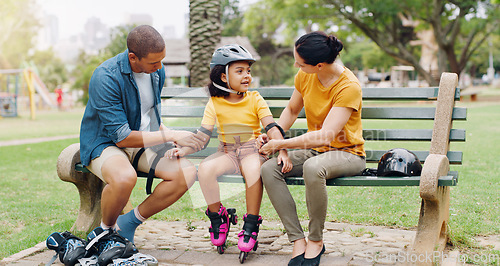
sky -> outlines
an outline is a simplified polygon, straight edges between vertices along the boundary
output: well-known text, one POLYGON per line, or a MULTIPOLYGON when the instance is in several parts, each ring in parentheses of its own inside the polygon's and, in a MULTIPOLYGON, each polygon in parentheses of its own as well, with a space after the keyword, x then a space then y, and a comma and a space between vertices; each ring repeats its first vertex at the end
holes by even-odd
MULTIPOLYGON (((164 26, 171 25, 175 26, 176 37, 183 37, 185 30, 185 16, 189 11, 189 0, 91 0, 36 0, 43 13, 57 16, 59 20, 59 34, 60 38, 66 38, 79 33, 83 31, 85 23, 89 17, 97 17, 106 25, 111 28, 118 25, 122 24, 128 14, 150 14, 153 18, 153 26, 158 30, 162 30, 164 26)), ((243 8, 257 0, 240 0, 240 4, 243 8)))

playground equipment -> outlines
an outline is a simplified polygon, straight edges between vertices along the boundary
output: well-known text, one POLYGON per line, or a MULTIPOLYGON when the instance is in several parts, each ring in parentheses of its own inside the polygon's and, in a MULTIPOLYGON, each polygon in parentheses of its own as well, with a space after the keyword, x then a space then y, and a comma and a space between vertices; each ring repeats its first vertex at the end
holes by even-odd
POLYGON ((30 106, 31 119, 36 119, 36 114, 35 93, 37 93, 45 104, 52 108, 56 108, 57 105, 55 101, 51 96, 49 91, 41 79, 32 68, 27 68, 23 69, 0 69, 0 117, 16 117, 18 114, 18 99, 20 92, 22 77, 23 75, 28 91, 30 106))
POLYGON ((19 93, 19 70, 0 70, 0 117, 13 117, 17 116, 17 97, 19 93))

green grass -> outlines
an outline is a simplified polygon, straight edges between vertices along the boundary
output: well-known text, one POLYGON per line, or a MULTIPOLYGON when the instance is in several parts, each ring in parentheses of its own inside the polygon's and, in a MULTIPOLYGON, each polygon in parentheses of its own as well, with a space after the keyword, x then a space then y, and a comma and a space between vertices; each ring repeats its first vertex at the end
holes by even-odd
MULTIPOLYGON (((76 218, 79 205, 78 191, 74 185, 61 181, 56 175, 56 160, 61 150, 79 139, 69 139, 57 141, 24 145, 0 147, 0 236, 0 259, 44 241, 51 232, 69 230, 76 218)), ((500 148, 500 104, 468 103, 468 121, 455 123, 455 128, 465 128, 467 132, 467 143, 452 143, 452 150, 464 150, 464 165, 451 167, 459 172, 459 186, 451 188, 450 222, 451 242, 467 252, 499 252, 476 249, 472 237, 478 235, 500 234, 500 195, 498 152, 500 148)), ((420 202, 418 188, 412 187, 367 188, 355 187, 328 187, 329 203, 327 220, 370 225, 383 225, 404 228, 413 228, 417 225, 420 202)), ((72 134, 77 133, 82 113, 82 109, 68 114, 56 112, 39 113, 36 122, 25 118, 5 118, 0 121, 1 140, 72 134)), ((186 221, 187 226, 190 221, 207 220, 203 212, 206 207, 198 185, 196 183, 188 193, 168 209, 154 216, 154 219, 186 221)), ((221 184, 225 206, 237 207, 239 214, 245 211, 244 190, 243 184, 221 184)), ((307 220, 307 212, 305 201, 304 186, 289 186, 296 200, 300 219, 307 220)), ((145 197, 145 180, 140 178, 132 195, 132 202, 136 207, 145 197)), ((267 220, 275 220, 279 219, 265 194, 260 213, 267 220)), ((373 143, 369 142, 366 147, 381 149, 399 147, 400 143, 394 142, 373 143)), ((366 121, 364 128, 386 128, 387 124, 381 125, 379 121, 366 121)), ((403 127, 413 128, 432 127, 432 122, 417 122, 403 127)), ((411 149, 427 149, 429 144, 411 143, 404 147, 411 149)))
POLYGON ((19 116, 15 118, 5 117, 0 120, 0 141, 15 140, 21 139, 34 138, 58 136, 75 134, 79 134, 81 120, 83 113, 83 108, 76 108, 62 112, 42 110, 36 112, 36 120, 31 120, 29 112, 21 112, 19 116))

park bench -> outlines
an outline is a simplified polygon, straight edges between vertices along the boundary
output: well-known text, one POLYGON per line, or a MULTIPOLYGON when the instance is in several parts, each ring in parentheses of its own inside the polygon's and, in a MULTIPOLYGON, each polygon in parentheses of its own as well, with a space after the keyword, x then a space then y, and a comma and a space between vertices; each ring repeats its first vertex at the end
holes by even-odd
MULTIPOLYGON (((326 181, 328 186, 419 186, 420 197, 422 198, 420 215, 414 245, 414 252, 425 253, 443 249, 446 243, 449 212, 449 195, 451 186, 456 186, 458 181, 458 173, 450 170, 450 164, 462 164, 462 151, 449 151, 450 142, 465 142, 465 129, 452 129, 452 121, 457 120, 466 120, 466 109, 453 106, 460 100, 460 92, 457 88, 457 74, 443 73, 439 87, 421 88, 363 88, 363 105, 362 114, 363 124, 373 120, 380 121, 379 125, 387 126, 388 128, 369 129, 364 125, 363 135, 367 142, 380 143, 389 143, 394 146, 382 150, 366 149, 368 163, 375 164, 384 153, 390 148, 403 147, 410 142, 419 149, 410 148, 424 164, 421 176, 407 177, 385 177, 363 176, 342 177, 326 181), (427 120, 428 128, 412 128, 414 122, 427 120), (393 128, 393 121, 403 121, 401 128, 393 128)), ((62 151, 58 159, 57 171, 61 179, 75 184, 80 194, 80 211, 72 230, 88 231, 99 224, 101 215, 100 200, 104 183, 80 164, 79 143, 71 145, 62 151)), ((184 126, 174 129, 193 130, 199 127, 205 104, 208 98, 203 88, 164 88, 162 95, 163 101, 161 113, 169 127, 169 119, 175 119, 184 126)), ((259 88, 258 90, 268 103, 276 121, 293 92, 293 88, 259 88)), ((302 111, 296 124, 304 128, 291 128, 287 133, 288 138, 307 132, 304 120, 306 114, 302 111)), ((216 151, 216 139, 206 149, 190 155, 190 159, 202 159, 216 151)), ((238 175, 226 175, 218 178, 220 182, 243 183, 243 178, 238 175)), ((288 185, 304 185, 302 177, 287 178, 288 185)), ((138 176, 145 177, 147 173, 138 173, 138 176)), ((213 138, 217 137, 214 131, 213 138)))
POLYGON ((462 90, 461 90, 460 94, 461 100, 463 100, 468 96, 470 96, 470 101, 474 102, 477 101, 478 97, 478 95, 482 93, 484 88, 470 88, 462 90))

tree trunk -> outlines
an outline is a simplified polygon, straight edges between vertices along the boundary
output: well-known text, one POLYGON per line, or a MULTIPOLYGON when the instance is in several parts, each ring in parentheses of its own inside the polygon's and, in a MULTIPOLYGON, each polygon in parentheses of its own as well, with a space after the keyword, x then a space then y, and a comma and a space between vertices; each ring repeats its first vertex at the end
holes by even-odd
POLYGON ((213 52, 216 48, 215 46, 220 42, 221 28, 221 0, 190 0, 190 11, 189 32, 190 46, 191 62, 189 66, 190 72, 190 82, 189 86, 194 87, 202 87, 207 85, 209 78, 209 74, 210 70, 209 66, 213 52))

